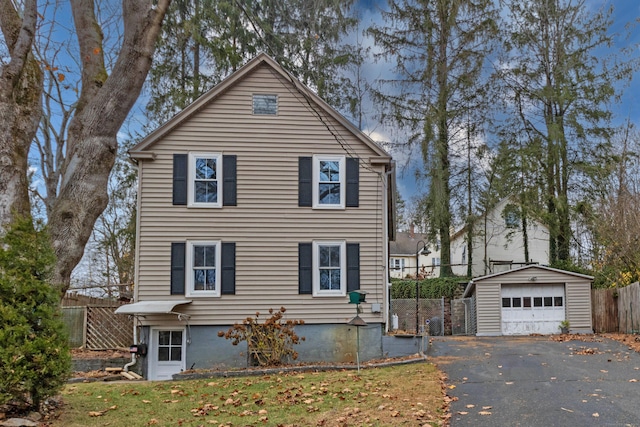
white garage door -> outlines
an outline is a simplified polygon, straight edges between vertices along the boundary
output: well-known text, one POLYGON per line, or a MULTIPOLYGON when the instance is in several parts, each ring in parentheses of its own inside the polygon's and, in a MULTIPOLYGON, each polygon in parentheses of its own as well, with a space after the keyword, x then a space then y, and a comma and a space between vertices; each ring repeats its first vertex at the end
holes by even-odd
POLYGON ((502 285, 501 291, 502 303, 502 334, 507 335, 550 334, 559 332, 559 323, 565 319, 565 308, 566 304, 564 290, 564 285, 527 285, 502 285))

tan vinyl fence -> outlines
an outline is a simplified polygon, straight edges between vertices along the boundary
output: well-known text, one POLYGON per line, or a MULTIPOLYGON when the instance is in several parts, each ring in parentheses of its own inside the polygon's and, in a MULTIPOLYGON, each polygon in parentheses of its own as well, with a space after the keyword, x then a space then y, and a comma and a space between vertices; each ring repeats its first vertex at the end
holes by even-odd
POLYGON ((602 289, 596 289, 592 290, 592 313, 594 332, 598 333, 607 332, 640 333, 640 283, 636 283, 622 288, 602 289))

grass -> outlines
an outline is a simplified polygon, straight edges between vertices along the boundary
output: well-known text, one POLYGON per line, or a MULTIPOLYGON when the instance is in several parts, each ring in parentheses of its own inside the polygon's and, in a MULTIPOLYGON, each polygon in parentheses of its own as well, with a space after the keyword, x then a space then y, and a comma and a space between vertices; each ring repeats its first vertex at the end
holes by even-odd
POLYGON ((64 406, 58 418, 50 423, 51 427, 96 426, 122 427, 139 426, 338 426, 434 426, 446 424, 446 406, 441 375, 434 365, 424 362, 415 364, 363 369, 358 373, 354 371, 341 371, 287 374, 170 382, 98 382, 67 385, 63 391, 64 406))

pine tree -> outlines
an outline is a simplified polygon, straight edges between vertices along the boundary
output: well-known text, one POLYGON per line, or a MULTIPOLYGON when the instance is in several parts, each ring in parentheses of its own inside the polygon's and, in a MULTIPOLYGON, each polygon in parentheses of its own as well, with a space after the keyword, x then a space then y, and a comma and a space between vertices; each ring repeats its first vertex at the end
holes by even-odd
POLYGON ((425 171, 423 176, 430 183, 425 205, 433 237, 437 235, 441 244, 441 276, 452 275, 450 252, 450 232, 452 221, 451 190, 451 145, 460 140, 457 132, 465 127, 469 117, 480 120, 475 112, 484 111, 483 65, 490 48, 490 38, 495 32, 495 11, 490 0, 472 1, 468 0, 400 1, 390 0, 390 10, 382 13, 386 25, 373 27, 368 30, 382 51, 379 56, 395 63, 395 77, 382 82, 382 88, 376 95, 386 108, 383 119, 394 125, 403 126, 409 135, 407 142, 421 147, 425 171))
POLYGON ((544 219, 550 230, 550 259, 552 263, 569 261, 572 235, 571 224, 571 188, 578 189, 592 180, 588 164, 609 150, 608 141, 611 135, 609 103, 615 99, 617 84, 629 79, 638 65, 637 59, 618 61, 612 56, 598 59, 614 43, 614 36, 608 32, 612 22, 612 9, 602 9, 593 13, 584 0, 504 0, 508 14, 503 26, 506 30, 502 37, 506 53, 499 74, 507 89, 506 96, 510 104, 511 112, 519 121, 520 138, 513 136, 512 141, 520 143, 524 135, 527 152, 536 152, 540 175, 536 178, 541 185, 545 206, 544 219))

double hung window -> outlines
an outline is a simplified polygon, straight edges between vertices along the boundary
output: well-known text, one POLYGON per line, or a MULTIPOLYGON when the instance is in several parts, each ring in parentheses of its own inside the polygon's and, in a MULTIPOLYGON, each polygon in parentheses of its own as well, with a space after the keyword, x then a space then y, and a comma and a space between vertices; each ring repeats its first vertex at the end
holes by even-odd
POLYGON ((189 196, 188 203, 190 206, 211 207, 220 207, 222 196, 222 155, 213 153, 189 153, 189 188, 188 192, 189 196))
POLYGON ((325 296, 346 295, 346 243, 342 241, 334 242, 314 242, 313 247, 314 267, 314 295, 319 296, 325 296))
POLYGON ((314 182, 313 183, 313 199, 315 208, 344 208, 345 204, 345 182, 346 178, 345 165, 345 156, 314 156, 313 171, 314 182))
POLYGON ((210 241, 192 241, 187 243, 187 260, 186 265, 188 266, 187 277, 187 296, 220 296, 220 291, 221 257, 220 242, 210 241))

